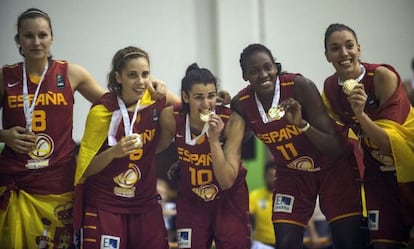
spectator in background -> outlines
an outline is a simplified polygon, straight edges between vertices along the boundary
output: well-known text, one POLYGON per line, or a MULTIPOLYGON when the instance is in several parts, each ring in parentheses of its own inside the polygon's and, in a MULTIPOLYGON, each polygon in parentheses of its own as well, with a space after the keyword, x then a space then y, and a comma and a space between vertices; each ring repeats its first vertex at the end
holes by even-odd
POLYGON ((168 234, 169 242, 176 242, 176 236, 175 217, 177 213, 176 208, 176 204, 172 199, 172 192, 168 183, 164 180, 158 177, 157 182, 157 191, 159 195, 159 203, 161 204, 163 216, 164 216, 164 221, 168 234))
POLYGON ((273 161, 266 162, 264 169, 264 176, 265 186, 254 190, 250 192, 249 197, 249 207, 250 217, 252 228, 252 249, 270 249, 275 248, 275 237, 272 220, 272 210, 273 204, 272 200, 273 194, 273 183, 275 176, 276 170, 273 161))

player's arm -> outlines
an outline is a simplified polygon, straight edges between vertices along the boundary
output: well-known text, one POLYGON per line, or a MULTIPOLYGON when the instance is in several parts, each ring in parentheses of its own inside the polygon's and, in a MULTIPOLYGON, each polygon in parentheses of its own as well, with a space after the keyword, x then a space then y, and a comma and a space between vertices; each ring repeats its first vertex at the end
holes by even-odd
POLYGON ((333 158, 337 158, 342 152, 339 141, 339 138, 336 133, 334 128, 332 118, 331 120, 324 105, 319 91, 314 83, 310 80, 302 76, 297 76, 295 79, 295 96, 301 108, 302 118, 295 123, 297 127, 302 129, 307 127, 309 123, 309 127, 304 133, 316 148, 323 153, 333 158))
MULTIPOLYGON (((244 130, 244 121, 240 115, 235 112, 231 115, 224 131, 225 139, 225 143, 222 149, 219 139, 219 136, 214 136, 210 135, 210 128, 209 131, 209 140, 214 172, 215 176, 219 183, 222 190, 228 189, 232 187, 238 174, 241 161, 241 148, 244 132, 240 132, 244 130)), ((209 123, 211 127, 211 119, 209 123)))
POLYGON ((161 111, 160 118, 160 138, 157 145, 156 152, 157 153, 159 153, 167 149, 172 142, 175 136, 176 125, 174 116, 173 111, 173 106, 170 106, 165 108, 161 111))
POLYGON ((73 92, 77 91, 89 101, 89 102, 94 103, 99 100, 99 99, 105 92, 104 88, 99 85, 89 72, 83 67, 77 64, 69 63, 68 66, 68 76, 73 92))

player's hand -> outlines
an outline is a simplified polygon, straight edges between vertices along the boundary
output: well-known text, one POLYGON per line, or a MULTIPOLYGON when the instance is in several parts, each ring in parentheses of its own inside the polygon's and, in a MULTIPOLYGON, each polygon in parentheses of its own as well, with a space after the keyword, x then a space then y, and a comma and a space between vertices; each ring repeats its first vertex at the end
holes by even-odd
POLYGON ((18 153, 25 154, 30 153, 28 152, 32 151, 36 144, 36 135, 32 132, 31 132, 24 128, 19 126, 14 126, 14 127, 7 129, 5 129, 1 130, 1 139, 6 145, 7 146, 18 153))
POLYGON ((222 90, 217 93, 217 102, 222 104, 223 105, 227 105, 231 103, 231 98, 230 94, 226 91, 224 90, 222 90))
POLYGON ((167 85, 163 81, 153 78, 151 78, 149 83, 147 86, 147 87, 150 92, 152 99, 157 100, 162 98, 166 96, 167 92, 167 85))
POLYGON ((289 98, 284 101, 280 103, 280 105, 285 111, 285 117, 288 121, 290 123, 298 127, 304 126, 303 125, 303 121, 302 116, 301 105, 296 100, 292 98, 289 98))
POLYGON ((362 115, 363 114, 368 97, 365 91, 364 86, 363 84, 357 84, 352 90, 347 98, 347 99, 350 104, 353 111, 356 117, 358 117, 362 115))

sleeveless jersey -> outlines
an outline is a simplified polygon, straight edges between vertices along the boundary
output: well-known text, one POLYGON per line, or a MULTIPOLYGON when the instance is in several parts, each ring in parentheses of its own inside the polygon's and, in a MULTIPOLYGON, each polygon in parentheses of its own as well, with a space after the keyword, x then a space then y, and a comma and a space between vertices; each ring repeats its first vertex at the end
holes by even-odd
MULTIPOLYGON (((69 182, 72 186, 73 178, 73 173, 75 165, 74 158, 74 152, 75 144, 72 137, 73 117, 73 107, 74 101, 73 92, 67 75, 68 65, 67 61, 50 60, 48 70, 41 85, 34 109, 33 115, 32 128, 37 137, 36 145, 34 150, 28 154, 21 154, 14 151, 6 145, 1 155, 0 180, 0 185, 6 184, 10 184, 11 176, 19 175, 20 177, 15 179, 15 184, 26 187, 30 186, 32 192, 38 192, 37 186, 41 188, 48 184, 48 190, 43 188, 44 193, 50 193, 53 188, 50 181, 44 183, 41 179, 47 179, 61 175, 66 175, 65 182, 69 182), (40 175, 39 179, 33 180, 33 171, 40 175), (30 179, 25 178, 27 175, 30 179)), ((23 63, 11 65, 3 66, 4 100, 2 104, 3 110, 3 128, 6 129, 16 126, 26 127, 26 124, 23 107, 23 63)), ((31 81, 27 75, 29 100, 32 100, 38 84, 31 81)), ((64 185, 61 181, 60 185, 64 185)))
MULTIPOLYGON (((107 167, 97 174, 88 177, 84 183, 84 202, 88 205, 97 205, 94 203, 99 203, 99 208, 110 212, 124 214, 137 214, 142 213, 154 208, 158 205, 156 187, 155 153, 156 147, 159 137, 159 116, 161 109, 165 107, 166 103, 166 97, 154 102, 143 109, 139 110, 133 128, 133 133, 139 133, 143 141, 143 147, 126 157, 114 159, 107 167)), ((119 110, 116 95, 112 93, 107 93, 91 109, 103 106, 109 112, 113 112, 119 110)), ((116 135, 116 140, 119 141, 124 135, 124 125, 122 121, 119 124, 116 135)), ((107 138, 97 153, 97 154, 109 148, 107 138)), ((133 113, 129 112, 131 121, 133 113)))
MULTIPOLYGON (((267 123, 263 122, 259 112, 252 87, 249 85, 238 93, 240 103, 244 111, 245 118, 250 127, 257 137, 266 145, 273 155, 278 170, 297 171, 306 171, 311 172, 318 171, 322 168, 327 168, 330 164, 328 158, 324 157, 300 130, 294 125, 288 123, 286 119, 272 120, 267 123)), ((280 83, 280 102, 291 97, 295 99, 294 92, 295 83, 294 80, 297 74, 288 74, 279 75, 280 83)))
MULTIPOLYGON (((175 141, 177 148, 178 157, 179 161, 180 177, 178 185, 178 191, 179 195, 186 196, 195 200, 212 201, 225 194, 230 193, 245 183, 246 169, 240 164, 239 172, 234 184, 229 190, 223 191, 220 189, 219 184, 214 174, 210 149, 207 134, 202 135, 197 141, 195 145, 189 145, 185 143, 186 129, 186 115, 179 106, 174 106, 174 115, 176 123, 176 130, 175 141)), ((231 109, 221 106, 216 106, 216 114, 220 116, 226 126, 231 114, 231 109)), ((224 139, 222 134, 220 139, 223 145, 225 143, 224 139)))
MULTIPOLYGON (((366 73, 359 83, 363 84, 368 97, 364 112, 373 120, 387 119, 399 124, 403 124, 406 120, 410 110, 410 104, 405 94, 401 80, 399 75, 392 66, 384 64, 376 64, 362 63, 366 70, 366 73), (399 83, 395 92, 386 102, 379 106, 379 102, 375 97, 374 72, 379 66, 383 66, 394 72, 397 75, 399 83)), ((336 73, 326 79, 324 83, 324 100, 330 114, 334 119, 346 129, 350 128, 354 130, 355 134, 360 134, 360 127, 356 120, 351 107, 347 100, 347 96, 342 92, 342 86, 338 85, 338 77, 336 73)), ((375 165, 380 167, 384 172, 393 168, 393 159, 383 153, 374 145, 370 141, 366 136, 362 140, 362 146, 365 152, 364 159, 367 165, 375 165)))

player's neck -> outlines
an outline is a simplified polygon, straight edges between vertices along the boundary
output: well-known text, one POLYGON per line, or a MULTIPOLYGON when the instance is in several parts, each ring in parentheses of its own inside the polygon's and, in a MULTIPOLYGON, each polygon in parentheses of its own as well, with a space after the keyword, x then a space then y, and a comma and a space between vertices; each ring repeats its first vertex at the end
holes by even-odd
POLYGON ((27 73, 31 76, 41 76, 45 68, 45 66, 48 61, 46 60, 27 60, 25 61, 26 69, 27 73))

